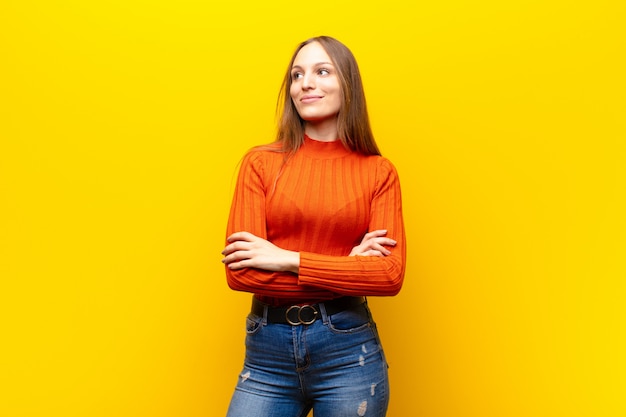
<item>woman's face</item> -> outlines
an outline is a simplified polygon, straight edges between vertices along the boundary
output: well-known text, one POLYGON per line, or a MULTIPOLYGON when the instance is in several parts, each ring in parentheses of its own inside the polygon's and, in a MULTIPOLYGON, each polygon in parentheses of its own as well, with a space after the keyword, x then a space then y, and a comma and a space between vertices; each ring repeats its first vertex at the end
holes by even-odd
POLYGON ((342 103, 342 92, 336 70, 324 48, 317 42, 313 42, 304 46, 296 55, 291 71, 291 81, 290 94, 293 102, 301 118, 309 123, 317 123, 336 119, 342 103))

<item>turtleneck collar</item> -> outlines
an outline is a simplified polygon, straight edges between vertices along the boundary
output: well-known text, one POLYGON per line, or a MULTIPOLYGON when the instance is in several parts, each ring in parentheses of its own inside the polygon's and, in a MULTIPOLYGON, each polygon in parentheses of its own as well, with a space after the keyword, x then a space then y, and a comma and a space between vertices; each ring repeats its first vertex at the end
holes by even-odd
POLYGON ((304 137, 304 142, 300 149, 303 155, 318 159, 331 159, 340 158, 351 153, 351 151, 345 147, 339 139, 329 142, 316 140, 311 138, 305 134, 304 137))

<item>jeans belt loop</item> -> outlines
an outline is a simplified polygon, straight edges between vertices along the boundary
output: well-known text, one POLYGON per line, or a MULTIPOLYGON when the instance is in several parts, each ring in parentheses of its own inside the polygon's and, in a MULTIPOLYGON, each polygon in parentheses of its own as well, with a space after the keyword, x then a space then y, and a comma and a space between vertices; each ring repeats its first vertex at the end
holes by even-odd
POLYGON ((299 306, 295 305, 288 308, 285 314, 286 321, 291 325, 297 326, 302 324, 309 325, 315 322, 320 312, 313 306, 309 305, 299 306), (312 317, 307 319, 308 314, 312 314, 312 317), (305 313, 305 317, 302 316, 303 310, 305 313), (295 318, 293 314, 297 312, 295 315, 295 318))

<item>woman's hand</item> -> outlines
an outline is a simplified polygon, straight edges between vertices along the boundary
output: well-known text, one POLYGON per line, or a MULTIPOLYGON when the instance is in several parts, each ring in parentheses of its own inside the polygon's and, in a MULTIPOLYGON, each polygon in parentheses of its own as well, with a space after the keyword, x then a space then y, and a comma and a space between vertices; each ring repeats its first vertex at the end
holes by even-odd
POLYGON ((387 233, 387 230, 376 230, 365 234, 360 244, 354 247, 350 253, 350 256, 374 256, 383 257, 391 254, 391 251, 384 246, 395 246, 397 242, 395 240, 385 237, 387 233))
POLYGON ((299 252, 290 251, 279 248, 267 240, 261 238, 249 232, 235 232, 227 238, 228 244, 221 253, 225 256, 222 261, 229 269, 236 270, 249 267, 257 268, 269 271, 287 271, 298 273, 300 260, 299 252))

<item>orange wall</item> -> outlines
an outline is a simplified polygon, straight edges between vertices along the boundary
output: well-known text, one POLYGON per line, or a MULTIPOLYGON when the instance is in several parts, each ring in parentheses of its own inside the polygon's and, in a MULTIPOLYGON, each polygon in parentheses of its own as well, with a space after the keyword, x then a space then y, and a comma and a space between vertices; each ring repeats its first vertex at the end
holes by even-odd
POLYGON ((225 283, 220 253, 237 164, 247 147, 272 140, 276 94, 290 54, 299 41, 317 34, 334 35, 352 48, 362 68, 373 126, 384 154, 395 162, 402 178, 409 249, 406 285, 399 297, 371 300, 391 365, 392 399, 389 416, 460 417, 612 417, 626 413, 624 343, 625 159, 624 7, 622 1, 485 1, 296 3, 278 0, 263 4, 249 0, 218 6, 198 1, 3 1, 0 12, 0 416, 126 417, 223 416, 243 357, 243 322, 250 296, 229 291, 225 283))

